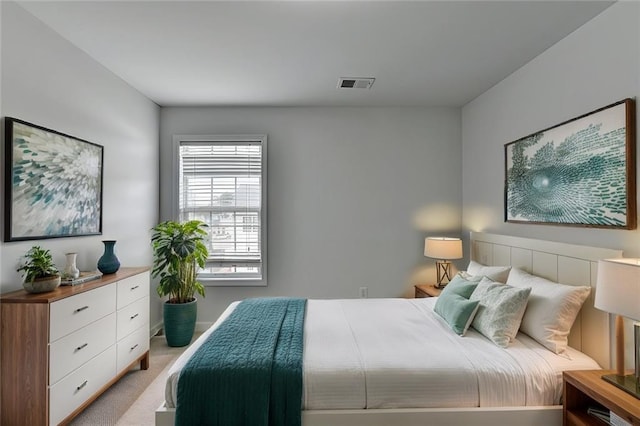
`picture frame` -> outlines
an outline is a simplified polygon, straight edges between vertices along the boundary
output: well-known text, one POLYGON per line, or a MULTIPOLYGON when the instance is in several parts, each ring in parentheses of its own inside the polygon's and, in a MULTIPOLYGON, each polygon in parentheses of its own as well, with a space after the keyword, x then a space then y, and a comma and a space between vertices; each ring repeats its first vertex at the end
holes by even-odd
POLYGON ((636 132, 635 100, 628 98, 609 105, 504 145, 505 165, 504 206, 504 222, 601 228, 636 229, 636 182, 635 159, 636 132))
POLYGON ((5 117, 5 195, 4 242, 93 235, 102 235, 103 146, 91 142, 12 117, 5 117))

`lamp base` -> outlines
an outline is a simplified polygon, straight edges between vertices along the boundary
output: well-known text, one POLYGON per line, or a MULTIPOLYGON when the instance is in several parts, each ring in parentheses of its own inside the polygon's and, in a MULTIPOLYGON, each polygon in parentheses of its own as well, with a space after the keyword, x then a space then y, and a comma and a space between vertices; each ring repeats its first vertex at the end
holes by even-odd
POLYGON ((612 384, 630 394, 634 396, 635 398, 640 399, 640 383, 635 375, 619 375, 613 374, 611 375, 603 375, 602 379, 612 384))
POLYGON ((441 289, 445 287, 451 279, 451 263, 443 260, 444 261, 436 261, 437 277, 437 283, 435 287, 441 289))

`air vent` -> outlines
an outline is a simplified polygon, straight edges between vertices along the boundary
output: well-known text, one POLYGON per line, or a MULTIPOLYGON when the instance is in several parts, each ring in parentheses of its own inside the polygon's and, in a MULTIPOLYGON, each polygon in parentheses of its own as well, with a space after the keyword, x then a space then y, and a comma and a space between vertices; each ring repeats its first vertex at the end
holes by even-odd
POLYGON ((344 77, 340 77, 338 83, 337 88, 354 89, 370 89, 374 82, 376 78, 364 78, 344 77))

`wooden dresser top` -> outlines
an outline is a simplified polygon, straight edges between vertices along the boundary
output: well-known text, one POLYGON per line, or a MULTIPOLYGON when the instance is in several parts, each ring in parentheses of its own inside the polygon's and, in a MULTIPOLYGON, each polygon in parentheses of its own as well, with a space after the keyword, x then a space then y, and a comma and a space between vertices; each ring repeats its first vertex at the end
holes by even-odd
POLYGON ((66 298, 70 296, 88 291, 144 272, 149 271, 150 267, 122 267, 116 273, 103 275, 101 278, 84 283, 72 286, 60 286, 56 289, 52 291, 43 293, 29 293, 22 289, 0 295, 0 303, 51 303, 66 298))

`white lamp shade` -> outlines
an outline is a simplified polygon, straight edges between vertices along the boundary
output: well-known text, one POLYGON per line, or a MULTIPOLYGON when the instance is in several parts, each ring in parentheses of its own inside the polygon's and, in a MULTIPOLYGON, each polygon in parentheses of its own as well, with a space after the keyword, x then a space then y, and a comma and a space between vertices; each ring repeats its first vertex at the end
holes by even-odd
POLYGON ((462 252, 462 241, 457 238, 435 237, 427 237, 425 240, 425 245, 424 254, 426 257, 444 260, 459 259, 463 257, 462 252))
POLYGON ((597 282, 594 306, 598 309, 626 317, 635 320, 640 320, 640 259, 626 259, 607 259, 598 261, 598 267, 597 282))

